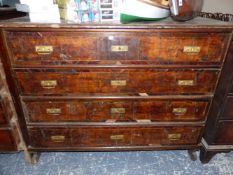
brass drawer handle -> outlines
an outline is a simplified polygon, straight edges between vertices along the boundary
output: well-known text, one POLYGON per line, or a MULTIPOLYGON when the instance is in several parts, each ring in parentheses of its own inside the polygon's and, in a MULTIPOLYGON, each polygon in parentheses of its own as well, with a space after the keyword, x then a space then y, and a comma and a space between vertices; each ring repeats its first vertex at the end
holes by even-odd
POLYGON ((54 142, 60 143, 58 142, 64 142, 65 140, 65 136, 59 135, 54 135, 56 136, 51 136, 51 140, 54 142))
POLYGON ((194 86, 194 80, 178 80, 177 84, 180 86, 194 86))
POLYGON ((175 134, 168 134, 168 139, 173 141, 178 140, 180 140, 182 135, 177 133, 173 133, 175 134))
POLYGON ((60 115, 61 113, 61 109, 59 108, 47 108, 46 111, 47 114, 52 115, 60 115))
POLYGON ((187 113, 187 108, 173 108, 173 111, 172 112, 176 115, 185 115, 183 114, 187 113))
POLYGON ((39 54, 49 54, 53 52, 53 46, 41 45, 39 46, 35 46, 35 51, 39 54))
POLYGON ((127 81, 125 80, 111 80, 111 86, 126 86, 127 85, 127 81))
POLYGON ((111 108, 110 110, 111 114, 125 114, 126 110, 125 108, 111 108))
POLYGON ((185 53, 196 54, 200 53, 201 49, 201 47, 197 46, 184 46, 183 52, 185 53))
POLYGON ((57 85, 57 80, 42 80, 41 82, 41 86, 45 89, 52 89, 56 87, 57 85))
POLYGON ((127 52, 128 50, 128 46, 126 45, 113 45, 115 46, 111 46, 111 51, 114 52, 127 52))
POLYGON ((123 140, 124 139, 124 135, 113 135, 109 137, 111 138, 109 139, 114 140, 123 140))

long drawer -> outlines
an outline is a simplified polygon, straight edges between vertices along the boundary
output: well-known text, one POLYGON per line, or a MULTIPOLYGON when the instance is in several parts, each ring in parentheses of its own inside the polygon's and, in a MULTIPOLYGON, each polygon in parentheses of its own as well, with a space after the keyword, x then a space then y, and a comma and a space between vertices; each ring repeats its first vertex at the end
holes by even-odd
POLYGON ((116 64, 120 62, 123 64, 152 64, 154 63, 169 64, 183 63, 188 64, 201 64, 206 63, 213 64, 218 64, 222 61, 225 48, 227 44, 229 36, 228 34, 212 33, 203 33, 187 32, 175 33, 174 31, 168 32, 155 32, 151 31, 147 32, 136 32, 132 31, 124 32, 118 32, 116 30, 113 32, 107 31, 103 32, 99 31, 99 32, 82 31, 78 32, 50 32, 36 31, 30 32, 10 31, 6 32, 6 39, 10 52, 12 65, 56 65, 63 66, 67 64, 116 64))
POLYGON ((12 134, 11 130, 5 129, 1 129, 0 127, 0 151, 12 151, 16 150, 15 142, 13 137, 12 134))
POLYGON ((208 109, 209 103, 208 101, 200 100, 149 100, 145 99, 141 100, 116 100, 118 99, 110 100, 71 100, 67 99, 67 100, 52 99, 50 100, 45 100, 41 101, 35 100, 27 100, 23 102, 25 116, 29 122, 142 122, 165 121, 201 121, 205 120, 206 114, 208 109))
POLYGON ((54 95, 81 94, 121 94, 137 95, 140 93, 145 93, 149 95, 160 94, 210 94, 214 91, 218 77, 219 71, 214 69, 208 70, 183 70, 153 69, 91 69, 83 70, 71 69, 67 70, 59 69, 17 69, 15 73, 18 83, 22 95, 35 95, 56 94, 54 95))
POLYGON ((105 147, 144 146, 148 146, 181 145, 194 145, 198 143, 202 127, 131 127, 133 128, 127 127, 96 127, 64 128, 48 128, 44 127, 42 128, 29 128, 30 146, 35 147, 48 148, 61 147, 105 147))

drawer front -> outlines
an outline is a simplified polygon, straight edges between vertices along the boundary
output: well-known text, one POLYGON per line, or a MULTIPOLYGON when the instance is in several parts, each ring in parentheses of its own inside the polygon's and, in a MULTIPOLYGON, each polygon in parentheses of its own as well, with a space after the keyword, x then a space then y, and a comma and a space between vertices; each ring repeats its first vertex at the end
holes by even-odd
POLYGON ((216 144, 231 145, 233 145, 233 122, 220 122, 218 127, 217 130, 215 141, 216 144))
POLYGON ((33 147, 104 147, 141 146, 145 146, 184 145, 194 145, 198 144, 200 133, 203 127, 149 127, 145 128, 135 127, 131 128, 121 127, 116 128, 104 127, 95 128, 91 127, 82 127, 78 128, 33 128, 29 129, 30 145, 33 147))
POLYGON ((25 64, 25 65, 36 64, 46 64, 47 60, 49 60, 57 64, 65 63, 67 61, 80 61, 96 60, 97 50, 97 39, 96 35, 86 34, 85 33, 81 34, 77 33, 78 34, 74 34, 67 32, 7 32, 7 42, 9 47, 11 51, 12 59, 12 63, 20 65, 25 64))
POLYGON ((172 101, 164 100, 53 100, 49 101, 24 101, 24 107, 25 115, 29 123, 30 122, 141 122, 166 121, 201 121, 205 120, 207 109, 208 111, 209 102, 205 101, 177 100, 170 100, 172 101))
POLYGON ((222 119, 233 120, 233 97, 228 97, 227 100, 226 104, 224 108, 223 114, 220 116, 222 119))
POLYGON ((153 61, 155 60, 164 63, 169 63, 173 62, 178 63, 198 63, 217 62, 221 62, 223 57, 224 49, 226 47, 229 37, 226 35, 217 34, 211 33, 213 34, 201 33, 188 33, 180 32, 183 34, 176 34, 172 33, 166 34, 150 35, 146 37, 142 38, 141 42, 144 44, 141 47, 141 55, 142 59, 147 60, 153 61))
POLYGON ((36 71, 24 70, 15 72, 21 90, 21 94, 27 95, 60 94, 58 95, 77 94, 104 94, 121 94, 138 95, 138 93, 147 93, 148 95, 161 94, 208 94, 213 93, 218 78, 219 70, 189 70, 185 71, 181 70, 146 70, 142 69, 138 70, 134 69, 119 69, 114 70, 72 70, 72 72, 66 72, 62 71, 53 72, 40 70, 36 71))
POLYGON ((171 32, 166 33, 160 32, 135 32, 131 31, 127 32, 89 32, 15 32, 8 31, 6 35, 7 44, 10 49, 12 58, 12 63, 16 65, 44 65, 49 64, 53 65, 78 64, 94 63, 95 64, 115 64, 120 62, 123 64, 143 64, 158 63, 165 64, 184 63, 188 64, 207 63, 221 63, 223 56, 225 47, 230 36, 216 33, 186 33, 182 32, 182 34, 171 32))
POLYGON ((15 142, 14 141, 11 131, 6 129, 0 129, 0 151, 12 151, 16 150, 15 142))

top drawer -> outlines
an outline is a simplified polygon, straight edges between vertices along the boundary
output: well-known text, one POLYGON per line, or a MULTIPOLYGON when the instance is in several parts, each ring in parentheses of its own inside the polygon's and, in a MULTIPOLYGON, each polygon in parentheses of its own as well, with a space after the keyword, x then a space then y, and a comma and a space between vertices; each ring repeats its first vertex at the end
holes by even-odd
POLYGON ((11 57, 11 63, 16 66, 17 65, 23 66, 30 65, 60 65, 97 64, 164 64, 219 64, 222 60, 224 53, 224 49, 227 43, 229 36, 229 34, 209 33, 159 32, 146 31, 138 32, 129 31, 127 32, 48 32, 22 32, 8 31, 6 34, 6 40, 11 57))

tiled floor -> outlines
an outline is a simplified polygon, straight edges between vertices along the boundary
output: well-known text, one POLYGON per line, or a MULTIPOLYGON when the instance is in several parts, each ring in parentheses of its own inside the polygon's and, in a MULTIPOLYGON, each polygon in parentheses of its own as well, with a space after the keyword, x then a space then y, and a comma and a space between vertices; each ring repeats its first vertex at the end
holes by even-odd
POLYGON ((22 153, 14 154, 0 154, 0 175, 233 175, 233 153, 223 154, 219 154, 213 158, 213 160, 208 164, 202 165, 199 160, 194 162, 189 159, 186 151, 156 151, 152 152, 104 152, 106 153, 98 152, 82 152, 76 153, 72 152, 68 153, 43 153, 38 164, 34 166, 24 162, 24 158, 22 153))

